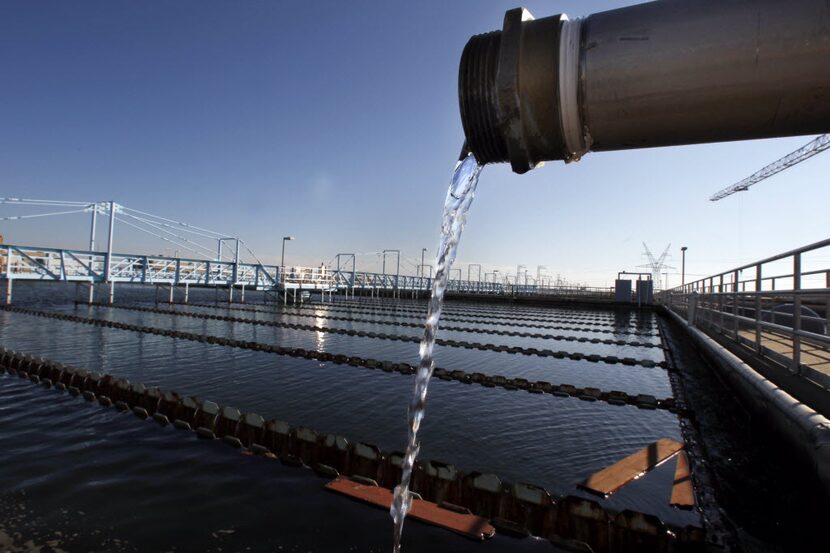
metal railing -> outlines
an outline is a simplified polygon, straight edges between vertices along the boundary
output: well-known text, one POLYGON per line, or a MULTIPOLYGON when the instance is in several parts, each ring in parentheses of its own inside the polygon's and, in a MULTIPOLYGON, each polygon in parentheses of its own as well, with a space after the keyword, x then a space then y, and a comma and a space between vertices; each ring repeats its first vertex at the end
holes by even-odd
POLYGON ((808 265, 821 266, 830 259, 830 238, 724 272, 700 279, 658 294, 658 300, 691 324, 729 339, 763 357, 782 365, 792 373, 805 377, 830 390, 830 288, 830 268, 804 270, 808 265))
POLYGON ((336 288, 336 279, 334 274, 326 266, 313 268, 309 267, 287 267, 279 268, 279 281, 283 287, 294 288, 316 289, 329 291, 336 288))
MULTIPOLYGON (((511 296, 545 296, 578 297, 613 300, 613 289, 604 287, 566 286, 551 284, 542 285, 530 284, 516 284, 479 280, 449 279, 447 285, 447 293, 511 296)), ((344 269, 332 269, 332 274, 338 288, 353 290, 375 290, 430 291, 433 279, 429 277, 364 272, 344 269)))
MULTIPOLYGON (((432 277, 368 272, 325 267, 283 267, 252 263, 134 254, 113 253, 109 256, 104 252, 12 245, 0 245, 0 277, 10 282, 14 280, 102 283, 158 284, 173 286, 242 286, 252 289, 280 290, 289 289, 335 291, 390 291, 400 296, 401 292, 429 292, 432 284, 432 277)), ((543 297, 613 299, 613 289, 581 286, 522 284, 476 280, 450 279, 447 288, 448 293, 506 296, 513 297, 543 297)))
POLYGON ((255 288, 272 287, 278 283, 278 267, 255 264, 158 256, 112 253, 107 265, 107 253, 87 251, 11 245, 2 245, 0 249, 0 275, 7 280, 32 280, 97 283, 104 282, 181 285, 244 285, 255 288))

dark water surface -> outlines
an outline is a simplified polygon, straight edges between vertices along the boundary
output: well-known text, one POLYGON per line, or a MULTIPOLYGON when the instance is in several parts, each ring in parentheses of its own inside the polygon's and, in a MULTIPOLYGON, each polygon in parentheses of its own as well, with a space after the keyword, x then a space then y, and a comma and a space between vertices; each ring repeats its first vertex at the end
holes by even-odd
MULTIPOLYGON (((66 551, 387 551, 390 545, 388 513, 322 490, 324 481, 307 471, 283 466, 278 462, 243 455, 219 442, 198 441, 192 433, 181 432, 73 398, 67 394, 45 389, 6 374, 0 376, 0 448, 4 453, 0 479, 0 535, 15 536, 18 543, 31 543, 27 550, 35 551, 38 545, 66 551)), ((480 545, 434 527, 412 522, 405 543, 414 551, 556 551, 546 541, 531 539, 522 540, 500 537, 480 545)))
MULTIPOLYGON (((0 384, 0 447, 8 456, 0 471, 0 507, 23 506, 29 514, 22 520, 62 521, 99 550, 109 550, 102 540, 119 539, 142 550, 162 550, 178 543, 178 550, 228 549, 321 551, 366 550, 389 547, 389 514, 321 492, 322 481, 306 471, 243 456, 222 444, 209 444, 8 376, 0 384)), ((72 365, 203 398, 251 412, 370 443, 389 451, 401 449, 413 377, 397 374, 5 312, 0 312, 0 345, 72 365)), ((493 472, 505 480, 540 484, 556 494, 575 493, 578 481, 661 437, 681 440, 678 418, 670 413, 436 380, 431 386, 420 456, 452 463, 465 471, 493 472)), ((68 287, 15 285, 15 303, 86 316, 412 364, 417 358, 418 344, 317 332, 73 304, 68 287)), ((439 346, 435 363, 442 367, 671 397, 671 387, 664 369, 614 365, 439 346)), ((251 313, 227 307, 159 306, 168 309, 225 314, 246 318, 417 336, 418 328, 332 320, 328 316, 411 322, 412 311, 362 313, 373 306, 368 302, 345 309, 280 309, 274 313, 251 313)), ((652 513, 675 525, 698 523, 698 516, 668 507, 673 460, 604 502, 613 509, 631 508, 652 513)), ((610 334, 571 332, 578 335, 660 343, 657 337, 613 335, 622 323, 614 312, 520 307, 492 306, 493 315, 516 317, 508 320, 481 318, 480 328, 562 334, 566 331, 534 330, 510 325, 547 317, 586 317, 610 334)), ((662 361, 662 349, 521 338, 468 332, 440 332, 438 337, 662 361)), ((451 551, 469 543, 419 525, 404 541, 411 551, 435 538, 451 551)), ((118 303, 152 305, 153 289, 123 286, 115 291, 118 303)), ((449 303, 447 316, 486 315, 492 307, 485 304, 449 303)), ((655 333, 653 314, 630 315, 624 328, 655 333)), ((214 291, 191 290, 191 302, 213 302, 214 291)), ((403 301, 405 309, 422 308, 424 303, 403 301)), ((529 544, 511 540, 509 547, 529 544)), ((445 323, 470 328, 471 323, 445 323)), ((249 301, 261 300, 249 292, 249 301)))

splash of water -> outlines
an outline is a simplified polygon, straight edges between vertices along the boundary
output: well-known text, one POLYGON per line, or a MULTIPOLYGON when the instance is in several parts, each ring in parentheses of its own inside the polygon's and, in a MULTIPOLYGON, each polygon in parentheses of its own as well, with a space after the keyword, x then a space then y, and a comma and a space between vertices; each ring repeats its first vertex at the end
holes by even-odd
POLYGON ((436 270, 431 292, 424 332, 420 345, 420 361, 416 376, 414 390, 408 413, 408 440, 404 457, 401 483, 395 489, 394 497, 390 510, 394 523, 394 552, 399 553, 404 520, 411 505, 412 498, 409 489, 413 468, 419 449, 417 434, 425 414, 425 405, 429 381, 433 372, 433 351, 449 274, 466 220, 466 214, 474 197, 479 175, 482 167, 471 152, 456 165, 445 201, 442 218, 442 234, 435 262, 436 270))

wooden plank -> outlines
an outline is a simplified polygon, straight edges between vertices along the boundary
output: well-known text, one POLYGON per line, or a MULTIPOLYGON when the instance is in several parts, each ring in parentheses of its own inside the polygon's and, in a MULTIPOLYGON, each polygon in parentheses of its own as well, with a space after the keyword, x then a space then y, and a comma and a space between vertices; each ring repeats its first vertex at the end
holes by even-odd
POLYGON ((694 493, 692 483, 688 458, 684 451, 680 451, 677 457, 677 461, 672 489, 670 504, 681 509, 692 509, 694 506, 694 493))
MULTIPOLYGON (((485 518, 470 514, 464 514, 442 508, 431 502, 415 498, 407 516, 421 521, 430 524, 445 528, 470 538, 480 540, 492 537, 495 533, 495 529, 485 518)), ((367 485, 352 481, 346 477, 339 477, 326 484, 327 489, 344 494, 348 496, 389 510, 394 495, 391 490, 377 486, 367 485)))
POLYGON ((604 496, 610 495, 631 481, 640 477, 670 457, 683 448, 683 444, 674 440, 662 438, 614 464, 599 471, 586 479, 580 486, 589 491, 604 496))

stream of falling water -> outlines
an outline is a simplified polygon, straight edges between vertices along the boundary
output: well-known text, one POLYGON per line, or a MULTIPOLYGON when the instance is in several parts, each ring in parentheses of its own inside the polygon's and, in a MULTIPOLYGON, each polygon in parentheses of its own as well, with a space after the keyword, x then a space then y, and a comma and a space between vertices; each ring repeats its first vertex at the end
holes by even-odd
POLYGON ((403 523, 412 501, 409 489, 412 472, 419 448, 417 434, 425 413, 425 405, 429 381, 433 372, 433 350, 443 304, 444 295, 451 267, 456 255, 457 247, 465 224, 466 214, 474 197, 479 175, 482 167, 471 152, 455 166, 443 209, 441 238, 435 262, 436 271, 432 286, 424 332, 419 349, 420 361, 416 376, 413 396, 408 410, 408 439, 403 464, 401 483, 395 488, 394 497, 390 510, 394 523, 394 553, 400 552, 403 523))

